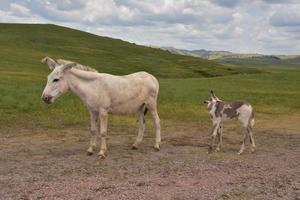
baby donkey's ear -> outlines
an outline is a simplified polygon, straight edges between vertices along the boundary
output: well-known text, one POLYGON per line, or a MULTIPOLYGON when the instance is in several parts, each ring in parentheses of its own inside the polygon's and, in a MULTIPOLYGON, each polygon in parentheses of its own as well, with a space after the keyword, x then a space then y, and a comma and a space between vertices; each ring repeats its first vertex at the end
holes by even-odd
POLYGON ((220 101, 221 103, 222 99, 221 101, 214 93, 212 89, 211 91, 211 95, 216 101, 220 101))
POLYGON ((215 95, 212 89, 210 92, 212 97, 215 98, 217 97, 215 95))

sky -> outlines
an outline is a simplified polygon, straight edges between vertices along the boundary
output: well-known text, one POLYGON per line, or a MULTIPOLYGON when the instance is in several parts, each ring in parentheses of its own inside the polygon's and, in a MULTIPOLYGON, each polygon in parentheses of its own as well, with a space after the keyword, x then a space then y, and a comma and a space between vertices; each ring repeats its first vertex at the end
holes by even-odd
POLYGON ((289 54, 300 54, 300 0, 143 0, 21 0, 0 0, 0 22, 5 23, 50 23, 69 27, 93 33, 102 36, 117 38, 142 45, 172 47, 192 50, 199 49, 231 51, 237 53, 289 54))

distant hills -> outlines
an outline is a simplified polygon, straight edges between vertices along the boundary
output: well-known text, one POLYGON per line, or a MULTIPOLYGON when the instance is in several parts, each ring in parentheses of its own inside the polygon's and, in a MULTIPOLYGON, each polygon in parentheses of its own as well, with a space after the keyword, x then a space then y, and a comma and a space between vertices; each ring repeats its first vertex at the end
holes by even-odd
POLYGON ((274 55, 252 54, 239 54, 228 51, 211 51, 203 49, 197 50, 192 50, 178 49, 171 47, 162 47, 161 49, 168 51, 172 53, 177 54, 197 57, 215 61, 221 64, 236 66, 253 67, 285 67, 296 68, 300 67, 300 55, 274 55))
POLYGON ((191 50, 179 49, 172 47, 161 47, 161 49, 168 51, 172 53, 183 55, 194 56, 194 57, 198 57, 206 59, 213 60, 224 56, 228 56, 235 55, 231 52, 227 51, 211 51, 203 49, 197 50, 191 50))

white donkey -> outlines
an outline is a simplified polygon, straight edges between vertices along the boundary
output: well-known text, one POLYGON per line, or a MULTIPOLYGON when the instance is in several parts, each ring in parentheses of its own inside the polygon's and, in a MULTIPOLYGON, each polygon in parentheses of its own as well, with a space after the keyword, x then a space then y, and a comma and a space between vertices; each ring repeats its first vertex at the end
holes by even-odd
POLYGON ((139 72, 123 76, 117 76, 104 73, 97 73, 95 70, 77 63, 61 60, 56 61, 46 56, 42 61, 47 63, 52 71, 48 76, 47 84, 42 94, 42 98, 45 103, 51 104, 60 96, 69 90, 76 94, 84 103, 88 108, 90 112, 91 126, 91 138, 90 145, 87 151, 89 155, 92 155, 97 142, 97 122, 100 118, 100 130, 101 144, 100 151, 98 155, 104 159, 107 148, 106 144, 108 115, 109 113, 123 115, 138 112, 139 126, 138 135, 132 147, 133 149, 137 149, 143 138, 145 127, 144 115, 149 110, 153 118, 156 134, 155 143, 154 147, 156 151, 160 149, 161 136, 160 131, 160 120, 157 111, 157 100, 159 89, 159 84, 156 78, 150 74, 145 72, 139 72))
POLYGON ((213 123, 212 133, 212 139, 211 143, 209 147, 209 153, 213 150, 214 145, 216 136, 218 136, 218 143, 216 151, 220 150, 222 143, 222 122, 229 119, 238 119, 241 123, 244 132, 244 136, 241 147, 238 153, 239 155, 244 152, 245 147, 245 143, 248 137, 249 136, 252 147, 252 152, 256 151, 255 150, 255 146, 253 134, 252 130, 254 125, 254 111, 252 106, 247 102, 242 101, 226 102, 221 101, 211 90, 211 95, 209 99, 203 102, 208 104, 209 114, 211 118, 213 123))

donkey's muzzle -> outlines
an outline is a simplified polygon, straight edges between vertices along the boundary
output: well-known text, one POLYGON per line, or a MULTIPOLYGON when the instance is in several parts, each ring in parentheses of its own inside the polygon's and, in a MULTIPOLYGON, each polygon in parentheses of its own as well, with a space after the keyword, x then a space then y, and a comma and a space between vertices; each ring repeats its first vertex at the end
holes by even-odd
POLYGON ((51 104, 52 96, 48 95, 43 95, 42 98, 43 101, 48 104, 51 104))

